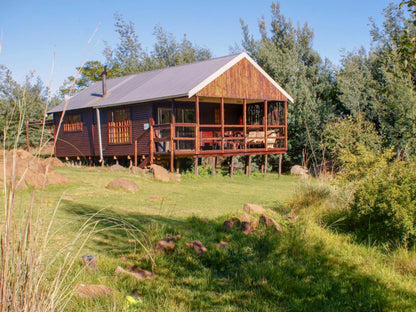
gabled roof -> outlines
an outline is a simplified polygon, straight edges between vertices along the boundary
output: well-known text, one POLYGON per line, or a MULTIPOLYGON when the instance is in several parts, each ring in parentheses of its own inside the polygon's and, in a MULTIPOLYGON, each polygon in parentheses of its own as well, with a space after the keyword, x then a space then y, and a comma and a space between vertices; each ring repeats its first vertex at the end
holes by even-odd
POLYGON ((96 108, 143 102, 161 99, 182 97, 186 96, 190 98, 234 65, 244 58, 249 61, 281 92, 293 103, 292 97, 282 88, 249 56, 244 51, 240 54, 211 59, 194 63, 175 66, 162 69, 139 73, 107 80, 107 93, 103 98, 102 93, 102 81, 96 82, 82 91, 69 98, 66 103, 63 103, 50 110, 49 113, 62 112, 66 104, 66 110, 71 110, 87 108, 96 108))

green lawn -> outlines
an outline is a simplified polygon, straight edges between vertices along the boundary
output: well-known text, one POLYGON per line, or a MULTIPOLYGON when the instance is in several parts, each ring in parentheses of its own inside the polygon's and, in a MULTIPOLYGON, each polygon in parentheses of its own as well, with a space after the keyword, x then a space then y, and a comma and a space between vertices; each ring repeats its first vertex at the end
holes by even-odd
MULTIPOLYGON (((302 180, 289 176, 278 177, 272 173, 265 179, 259 175, 248 178, 240 174, 231 179, 227 176, 205 176, 196 178, 190 175, 184 176, 182 181, 166 183, 155 181, 148 176, 134 176, 127 171, 113 172, 99 168, 59 168, 58 172, 68 177, 71 182, 70 186, 53 186, 36 195, 36 202, 44 201, 43 213, 48 216, 63 193, 75 200, 62 200, 59 206, 55 226, 56 234, 48 246, 51 253, 69 243, 85 220, 89 220, 96 225, 86 244, 79 253, 97 255, 99 267, 98 272, 77 271, 83 267, 77 258, 69 284, 81 283, 102 284, 113 287, 113 296, 97 299, 80 299, 73 296, 66 310, 73 311, 414 311, 416 304, 416 273, 414 252, 401 250, 389 252, 375 247, 356 243, 348 235, 335 232, 332 228, 333 221, 326 223, 323 217, 344 203, 333 201, 329 184, 302 180), (238 216, 245 202, 257 203, 277 212, 274 217, 284 229, 283 234, 264 227, 247 236, 237 230, 229 232, 223 230, 222 222, 231 216, 238 216), (142 258, 146 252, 134 238, 149 249, 160 239, 168 235, 182 235, 173 254, 154 254, 154 262, 142 258), (129 277, 114 276, 116 266, 136 265, 142 268, 154 271, 157 275, 155 279, 139 282, 129 277), (134 194, 106 189, 106 185, 115 178, 120 176, 129 178, 139 184, 140 190, 134 194), (209 251, 200 257, 184 245, 193 240, 200 240, 209 251), (128 305, 125 298, 133 292, 137 301, 136 305, 128 305), (229 248, 221 249, 215 245, 221 241, 229 241, 229 248), (299 190, 310 187, 306 196, 299 190), (296 217, 288 220, 286 213, 296 217)), ((28 204, 30 190, 17 192, 17 207, 24 207, 28 204)))

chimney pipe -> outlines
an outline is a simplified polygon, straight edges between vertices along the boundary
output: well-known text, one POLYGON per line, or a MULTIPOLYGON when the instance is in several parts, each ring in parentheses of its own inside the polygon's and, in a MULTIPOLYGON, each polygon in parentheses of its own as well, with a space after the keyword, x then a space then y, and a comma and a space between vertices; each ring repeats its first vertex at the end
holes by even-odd
POLYGON ((106 83, 107 75, 107 64, 106 66, 105 64, 104 69, 101 75, 102 81, 102 96, 104 97, 106 95, 107 89, 106 83))

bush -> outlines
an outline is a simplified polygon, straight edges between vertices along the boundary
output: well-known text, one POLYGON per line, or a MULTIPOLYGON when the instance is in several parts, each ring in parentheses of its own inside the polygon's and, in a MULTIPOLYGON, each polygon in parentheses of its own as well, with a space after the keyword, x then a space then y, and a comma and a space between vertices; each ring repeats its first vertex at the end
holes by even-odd
POLYGON ((416 163, 406 163, 402 161, 395 161, 391 163, 385 162, 385 166, 380 166, 357 183, 350 207, 351 208, 349 217, 351 224, 359 239, 365 240, 366 239, 389 245, 414 245, 416 241, 416 163))

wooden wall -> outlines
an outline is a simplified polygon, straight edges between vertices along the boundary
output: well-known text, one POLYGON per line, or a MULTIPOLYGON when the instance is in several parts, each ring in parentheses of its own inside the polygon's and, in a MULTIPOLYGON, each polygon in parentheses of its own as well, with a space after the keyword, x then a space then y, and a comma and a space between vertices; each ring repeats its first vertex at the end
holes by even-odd
POLYGON ((200 96, 249 99, 275 100, 286 101, 287 99, 269 80, 246 59, 242 59, 242 60, 229 69, 224 73, 196 94, 200 96))

